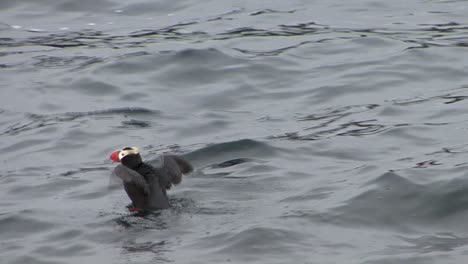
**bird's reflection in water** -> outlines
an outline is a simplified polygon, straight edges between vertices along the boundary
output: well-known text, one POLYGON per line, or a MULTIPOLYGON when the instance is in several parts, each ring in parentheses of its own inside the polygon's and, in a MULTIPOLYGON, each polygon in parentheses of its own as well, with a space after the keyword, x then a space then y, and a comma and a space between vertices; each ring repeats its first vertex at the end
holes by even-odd
POLYGON ((123 247, 124 251, 125 252, 129 254, 148 253, 152 253, 153 255, 151 258, 155 261, 171 262, 168 258, 164 257, 164 253, 170 252, 169 247, 169 243, 163 240, 164 241, 152 242, 141 242, 141 243, 134 241, 126 241, 126 242, 123 247))
POLYGON ((144 229, 148 229, 163 230, 167 229, 169 223, 174 222, 173 216, 185 213, 192 213, 196 211, 193 200, 189 198, 182 197, 170 198, 171 207, 170 209, 154 210, 148 210, 133 212, 123 215, 113 220, 120 226, 125 228, 144 229), (171 215, 171 217, 167 216, 171 215))
POLYGON ((171 252, 171 242, 164 240, 160 240, 142 241, 137 237, 130 238, 122 240, 122 255, 131 259, 132 259, 132 262, 141 258, 142 259, 148 260, 152 263, 173 262, 166 256, 166 253, 171 252))
POLYGON ((170 243, 166 240, 158 238, 157 232, 165 230, 169 228, 168 225, 170 222, 170 217, 165 217, 167 209, 165 210, 144 211, 138 212, 133 212, 119 217, 113 220, 125 234, 121 242, 121 257, 133 261, 141 260, 150 263, 155 263, 172 262, 165 256, 170 250, 170 243), (147 232, 155 231, 154 235, 147 232))
POLYGON ((167 220, 161 217, 162 213, 161 209, 156 211, 143 211, 133 212, 129 214, 121 216, 113 220, 118 224, 118 225, 125 228, 148 229, 166 229, 168 225, 164 222, 167 220))
POLYGON ((121 249, 122 247, 121 257, 127 259, 133 263, 141 260, 144 263, 157 263, 174 262, 166 257, 166 253, 171 252, 175 242, 166 239, 164 233, 171 228, 178 228, 175 220, 187 214, 192 214, 197 211, 197 207, 192 199, 183 197, 174 197, 170 199, 171 208, 167 209, 146 211, 131 212, 113 219, 117 226, 124 234, 121 240, 121 249))

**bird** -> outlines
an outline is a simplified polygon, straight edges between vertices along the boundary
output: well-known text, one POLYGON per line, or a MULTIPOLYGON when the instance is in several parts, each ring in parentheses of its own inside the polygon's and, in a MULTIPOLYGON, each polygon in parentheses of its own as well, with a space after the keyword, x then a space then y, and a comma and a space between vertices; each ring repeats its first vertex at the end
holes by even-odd
POLYGON ((110 160, 121 163, 115 167, 113 171, 112 176, 122 180, 124 189, 132 202, 129 211, 137 212, 161 209, 166 209, 170 207, 169 199, 166 192, 174 185, 179 184, 182 180, 182 175, 187 174, 193 171, 193 166, 185 159, 178 155, 165 154, 160 156, 162 163, 160 166, 156 167, 144 162, 137 147, 126 147, 119 150, 113 151, 110 156, 110 160))

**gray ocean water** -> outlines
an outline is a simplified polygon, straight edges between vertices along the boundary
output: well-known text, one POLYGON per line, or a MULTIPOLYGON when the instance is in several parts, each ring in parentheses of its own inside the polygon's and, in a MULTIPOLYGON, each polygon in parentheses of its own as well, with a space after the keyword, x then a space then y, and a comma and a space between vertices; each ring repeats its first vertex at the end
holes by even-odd
POLYGON ((0 264, 189 263, 420 264, 463 264, 468 262, 468 54, 468 2, 460 0, 372 1, 345 0, 319 1, 233 1, 0 0, 0 254, 0 264), (109 176, 115 165, 108 159, 111 151, 128 146, 140 146, 143 157, 150 160, 165 152, 183 154, 197 169, 169 193, 173 208, 141 217, 132 215, 125 207, 130 201, 122 189, 109 189, 109 176))

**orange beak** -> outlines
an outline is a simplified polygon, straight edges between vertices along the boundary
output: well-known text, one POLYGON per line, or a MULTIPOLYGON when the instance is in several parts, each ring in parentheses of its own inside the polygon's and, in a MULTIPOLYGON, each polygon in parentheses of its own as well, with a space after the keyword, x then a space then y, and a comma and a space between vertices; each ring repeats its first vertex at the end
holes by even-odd
POLYGON ((120 162, 119 156, 120 150, 119 150, 112 152, 110 156, 110 159, 115 162, 120 162))

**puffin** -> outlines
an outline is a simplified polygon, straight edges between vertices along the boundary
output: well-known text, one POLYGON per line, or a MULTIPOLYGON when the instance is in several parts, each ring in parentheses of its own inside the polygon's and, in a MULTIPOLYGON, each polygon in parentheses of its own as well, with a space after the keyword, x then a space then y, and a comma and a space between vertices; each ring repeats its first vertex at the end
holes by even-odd
POLYGON ((182 179, 182 175, 187 174, 193 171, 193 166, 186 160, 180 156, 176 155, 161 155, 160 160, 162 161, 160 166, 156 167, 144 162, 143 161, 137 147, 128 147, 111 152, 110 158, 112 161, 121 163, 114 168, 112 175, 122 180, 124 188, 132 203, 128 208, 133 212, 143 212, 152 210, 165 209, 171 207, 167 196, 167 192, 172 186, 180 183, 182 179))

